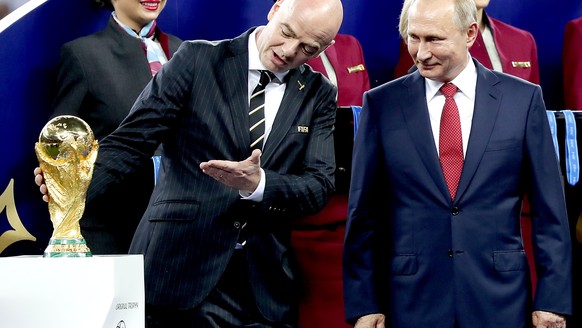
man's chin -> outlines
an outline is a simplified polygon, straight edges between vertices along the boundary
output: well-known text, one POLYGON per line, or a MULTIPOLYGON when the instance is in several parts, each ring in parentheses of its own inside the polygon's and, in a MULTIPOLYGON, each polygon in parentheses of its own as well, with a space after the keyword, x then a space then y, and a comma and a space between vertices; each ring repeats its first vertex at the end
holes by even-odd
POLYGON ((434 76, 434 72, 432 70, 426 69, 419 69, 418 71, 422 77, 424 77, 428 79, 432 78, 434 76))
POLYGON ((418 70, 421 76, 426 77, 424 78, 434 79, 437 75, 433 67, 428 68, 426 67, 418 67, 418 70))

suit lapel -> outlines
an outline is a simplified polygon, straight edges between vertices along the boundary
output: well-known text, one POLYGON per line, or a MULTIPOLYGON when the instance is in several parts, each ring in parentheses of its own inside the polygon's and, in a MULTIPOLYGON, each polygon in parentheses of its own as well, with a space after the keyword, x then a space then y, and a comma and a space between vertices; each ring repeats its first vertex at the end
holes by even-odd
MULTIPOLYGON (((232 118, 232 128, 235 132, 236 138, 235 142, 245 158, 250 155, 249 150, 250 139, 248 115, 248 92, 247 88, 248 80, 248 39, 251 29, 243 35, 232 40, 229 46, 230 54, 226 54, 221 72, 220 81, 224 81, 224 92, 229 105, 232 118)), ((307 93, 314 80, 305 78, 305 66, 304 65, 290 71, 286 77, 286 87, 284 95, 273 124, 276 128, 271 130, 261 156, 261 161, 263 165, 267 163, 286 136, 303 104, 307 93)))
POLYGON ((406 95, 401 98, 401 108, 404 108, 403 113, 407 127, 410 132, 411 137, 419 155, 424 165, 440 191, 443 195, 450 199, 450 195, 445 182, 435 145, 434 137, 432 133, 431 124, 425 97, 425 89, 424 80, 417 71, 405 79, 404 84, 408 87, 406 95))
POLYGON ((161 46, 163 51, 166 56, 167 59, 170 60, 177 48, 175 45, 170 43, 170 39, 168 35, 164 33, 156 26, 156 37, 161 46))
POLYGON ((250 141, 248 112, 248 50, 248 38, 251 31, 247 31, 245 34, 232 40, 229 46, 230 53, 225 55, 224 64, 220 72, 221 75, 219 80, 224 84, 224 89, 225 98, 229 105, 230 111, 232 117, 231 126, 235 135, 235 139, 233 141, 241 151, 242 159, 250 155, 249 150, 250 141))
MULTIPOLYGON (((332 45, 326 49, 325 54, 331 66, 332 74, 335 75, 335 84, 339 89, 339 85, 345 80, 345 76, 348 71, 343 67, 342 67, 338 61, 338 58, 336 48, 334 45, 332 45)), ((322 61, 322 64, 326 72, 325 76, 329 78, 329 73, 322 61)))
POLYGON ((472 57, 477 59, 479 62, 488 67, 493 67, 485 46, 485 44, 481 32, 478 32, 477 37, 473 45, 470 49, 470 53, 472 57))
POLYGON ((477 68, 477 76, 476 95, 470 137, 462 173, 456 195, 456 199, 459 199, 466 190, 479 165, 486 148, 489 139, 493 131, 498 112, 500 107, 502 96, 501 92, 494 85, 498 82, 498 78, 477 61, 474 61, 477 68))
POLYGON ((335 71, 336 76, 339 76, 338 70, 344 69, 340 67, 337 55, 336 46, 332 45, 326 49, 325 53, 335 71))
POLYGON ((152 77, 147 58, 141 45, 141 41, 140 40, 129 35, 118 25, 111 16, 104 31, 117 45, 112 49, 111 54, 115 59, 117 61, 123 63, 126 68, 130 71, 133 77, 145 85, 152 77))
POLYGON ((304 78, 305 67, 303 65, 298 68, 291 70, 286 77, 286 86, 285 93, 275 118, 272 129, 268 137, 263 150, 263 154, 261 159, 262 163, 266 163, 272 157, 274 152, 279 146, 291 128, 294 121, 301 108, 301 104, 303 103, 307 93, 313 80, 304 78))

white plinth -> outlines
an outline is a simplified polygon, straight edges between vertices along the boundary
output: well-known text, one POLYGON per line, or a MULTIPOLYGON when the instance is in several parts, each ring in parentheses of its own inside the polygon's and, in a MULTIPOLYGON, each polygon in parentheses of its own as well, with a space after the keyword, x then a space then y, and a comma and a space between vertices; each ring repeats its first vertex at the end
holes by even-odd
POLYGON ((39 256, 23 256, 0 258, 0 327, 37 328, 79 328, 143 328, 145 324, 145 309, 143 255, 111 256, 95 256, 88 258, 43 258, 39 256))

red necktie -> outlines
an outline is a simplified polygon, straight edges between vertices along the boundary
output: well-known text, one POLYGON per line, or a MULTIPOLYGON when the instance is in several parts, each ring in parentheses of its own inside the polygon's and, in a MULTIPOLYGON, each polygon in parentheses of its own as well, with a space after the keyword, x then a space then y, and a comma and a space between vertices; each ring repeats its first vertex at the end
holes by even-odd
POLYGON ((440 90, 445 97, 445 104, 442 112, 440 124, 439 149, 440 163, 450 194, 452 200, 455 197, 464 162, 462 137, 460 120, 458 108, 453 97, 457 91, 457 87, 454 84, 448 83, 442 86, 440 90))

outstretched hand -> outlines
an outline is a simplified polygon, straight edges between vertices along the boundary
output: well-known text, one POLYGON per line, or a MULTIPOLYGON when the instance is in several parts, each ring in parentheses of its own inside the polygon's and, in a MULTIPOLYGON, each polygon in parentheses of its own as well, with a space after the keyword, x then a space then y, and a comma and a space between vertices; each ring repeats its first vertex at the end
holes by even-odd
POLYGON ((238 162, 222 160, 212 160, 200 163, 200 169, 206 174, 212 177, 216 180, 232 188, 245 192, 251 193, 255 191, 259 184, 261 176, 260 165, 261 150, 255 149, 247 159, 238 162))

